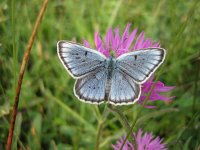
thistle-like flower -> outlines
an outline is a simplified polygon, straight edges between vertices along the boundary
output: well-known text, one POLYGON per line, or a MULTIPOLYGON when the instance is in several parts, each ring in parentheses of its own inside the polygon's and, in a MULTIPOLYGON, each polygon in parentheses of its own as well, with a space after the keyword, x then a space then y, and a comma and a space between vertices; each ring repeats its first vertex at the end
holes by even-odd
MULTIPOLYGON (((96 49, 107 57, 110 57, 110 55, 114 55, 116 58, 125 53, 129 52, 146 48, 155 47, 160 47, 160 43, 158 42, 153 41, 149 38, 145 39, 145 35, 143 31, 137 36, 136 37, 137 31, 137 29, 134 29, 130 34, 129 31, 131 24, 127 24, 127 25, 123 34, 120 38, 119 28, 115 28, 114 33, 113 32, 111 28, 107 31, 104 42, 100 37, 98 32, 95 32, 94 40, 96 49)), ((174 86, 166 86, 160 81, 158 81, 153 89, 149 98, 150 101, 155 101, 159 100, 166 101, 170 101, 170 100, 175 97, 168 97, 158 94, 161 92, 168 92, 174 88, 174 86)), ((151 77, 151 79, 142 84, 142 89, 140 98, 138 102, 139 104, 143 104, 154 83, 153 81, 153 77, 151 77)), ((87 40, 83 39, 83 42, 85 46, 91 48, 91 46, 87 40)), ((145 106, 148 108, 153 108, 156 106, 145 106)))
MULTIPOLYGON (((133 133, 132 138, 134 137, 136 143, 136 147, 135 148, 132 142, 131 144, 131 142, 127 140, 124 145, 122 150, 136 150, 134 149, 139 150, 167 150, 166 146, 163 142, 163 138, 162 140, 160 137, 156 137, 151 134, 153 133, 145 133, 143 134, 141 129, 140 128, 137 134, 133 133)), ((120 140, 117 141, 116 144, 112 145, 112 148, 115 150, 120 150, 120 149, 122 146, 124 142, 126 135, 123 136, 125 137, 121 137, 120 140)))

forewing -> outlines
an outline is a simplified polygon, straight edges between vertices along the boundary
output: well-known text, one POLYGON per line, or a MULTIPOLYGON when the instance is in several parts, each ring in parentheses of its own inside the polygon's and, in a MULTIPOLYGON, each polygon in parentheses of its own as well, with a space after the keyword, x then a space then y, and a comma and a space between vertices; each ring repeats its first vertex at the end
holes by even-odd
POLYGON ((128 53, 121 56, 117 58, 117 63, 116 61, 117 66, 120 70, 134 79, 136 83, 143 84, 152 74, 163 62, 165 58, 166 53, 164 49, 158 48, 150 48, 148 49, 140 50, 133 52, 128 53))
POLYGON ((74 89, 75 94, 78 98, 80 100, 85 101, 83 102, 94 103, 101 103, 104 101, 105 95, 106 86, 107 78, 107 70, 105 69, 100 69, 100 70, 92 72, 92 73, 88 75, 83 77, 84 78, 77 79, 74 89))
POLYGON ((131 77, 126 74, 125 74, 118 69, 115 69, 113 72, 111 83, 111 87, 109 97, 109 103, 111 103, 115 105, 119 105, 130 104, 135 103, 139 98, 141 90, 139 85, 136 83, 135 82, 131 77))
POLYGON ((70 43, 72 42, 63 41, 59 41, 57 44, 57 52, 59 57, 61 61, 65 67, 71 74, 73 77, 78 78, 79 78, 87 74, 88 73, 93 71, 98 68, 105 66, 105 63, 106 57, 97 51, 83 46, 78 44, 70 43))

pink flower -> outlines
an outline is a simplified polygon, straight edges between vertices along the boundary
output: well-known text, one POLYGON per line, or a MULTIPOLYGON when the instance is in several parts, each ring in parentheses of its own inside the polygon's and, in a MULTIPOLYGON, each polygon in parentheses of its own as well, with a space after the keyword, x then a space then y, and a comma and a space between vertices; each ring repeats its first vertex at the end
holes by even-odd
MULTIPOLYGON (((152 133, 146 133, 142 135, 142 131, 140 128, 137 134, 133 133, 132 137, 136 137, 133 139, 135 139, 137 150, 167 150, 166 145, 162 143, 163 139, 161 139, 158 137, 153 136, 152 133)), ((125 139, 126 135, 125 136, 120 138, 120 140, 118 140, 116 144, 112 145, 113 149, 116 150, 120 150, 121 147, 125 139)), ((131 142, 127 140, 125 143, 124 147, 123 145, 123 150, 135 150, 133 143, 131 143, 131 142)))
MULTIPOLYGON (((123 54, 131 51, 138 50, 146 48, 155 47, 160 47, 160 43, 158 42, 153 41, 149 38, 145 39, 145 35, 144 32, 141 32, 136 39, 137 29, 134 29, 130 34, 129 31, 131 25, 132 24, 128 23, 122 36, 123 37, 120 37, 119 28, 115 28, 114 33, 113 32, 111 28, 107 31, 104 41, 100 37, 98 32, 95 32, 94 40, 95 42, 95 46, 98 51, 102 53, 107 57, 110 57, 110 53, 116 57, 118 57, 123 54)), ((149 98, 150 101, 155 101, 159 100, 166 101, 171 101, 169 100, 175 97, 169 97, 158 94, 161 92, 168 92, 170 91, 175 87, 171 86, 166 86, 160 81, 158 81, 155 86, 149 98)), ((143 84, 142 85, 142 93, 140 98, 138 102, 139 104, 143 104, 144 100, 146 99, 146 95, 150 92, 150 90, 154 83, 151 77, 151 79, 143 84)), ((84 38, 83 42, 85 46, 91 48, 91 46, 84 38)), ((145 106, 148 108, 154 108, 154 106, 145 106)))
MULTIPOLYGON (((125 137, 121 137, 114 146, 113 144, 112 147, 114 150, 120 150, 121 146, 122 146, 124 141, 126 137, 126 135, 123 136, 125 137)), ((134 150, 134 146, 131 142, 127 140, 122 149, 123 150, 134 150)))
MULTIPOLYGON (((173 96, 169 97, 162 95, 158 94, 161 93, 168 92, 175 88, 175 86, 166 86, 160 81, 158 81, 155 85, 155 86, 152 91, 152 92, 149 97, 149 100, 152 102, 159 100, 163 100, 164 101, 169 102, 175 97, 173 96)), ((148 81, 143 84, 142 85, 142 90, 140 98, 138 102, 139 104, 143 104, 143 103, 146 99, 146 98, 150 91, 153 85, 154 85, 153 78, 150 78, 148 81)), ((145 106, 148 108, 155 108, 155 106, 145 106)))

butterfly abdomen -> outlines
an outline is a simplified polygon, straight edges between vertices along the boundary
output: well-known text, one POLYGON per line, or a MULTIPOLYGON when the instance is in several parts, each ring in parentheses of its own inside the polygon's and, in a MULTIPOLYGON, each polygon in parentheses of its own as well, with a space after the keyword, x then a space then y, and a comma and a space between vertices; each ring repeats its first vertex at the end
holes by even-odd
POLYGON ((105 100, 108 101, 110 91, 111 87, 111 84, 113 72, 115 63, 116 60, 111 57, 111 59, 110 57, 107 61, 107 66, 106 64, 108 74, 107 79, 105 93, 105 100))

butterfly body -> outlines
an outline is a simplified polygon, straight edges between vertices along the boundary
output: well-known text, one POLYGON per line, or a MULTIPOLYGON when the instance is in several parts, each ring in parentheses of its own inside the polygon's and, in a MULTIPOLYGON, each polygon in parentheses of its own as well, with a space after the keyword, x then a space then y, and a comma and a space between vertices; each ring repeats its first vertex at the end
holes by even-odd
POLYGON ((109 99, 109 95, 111 87, 112 81, 113 72, 116 66, 116 59, 112 57, 110 57, 110 58, 106 60, 106 64, 107 64, 105 68, 107 71, 106 70, 107 74, 107 80, 105 90, 106 88, 105 95, 105 101, 108 101, 109 99))
POLYGON ((57 45, 57 49, 58 55, 61 61, 71 76, 77 79, 74 88, 74 93, 78 99, 85 102, 99 104, 103 102, 107 102, 116 105, 130 104, 134 103, 139 99, 141 92, 141 84, 145 82, 160 65, 164 61, 165 55, 165 50, 160 48, 152 48, 140 50, 124 54, 116 58, 111 57, 107 58, 99 52, 81 45, 65 41, 60 41, 57 45))

